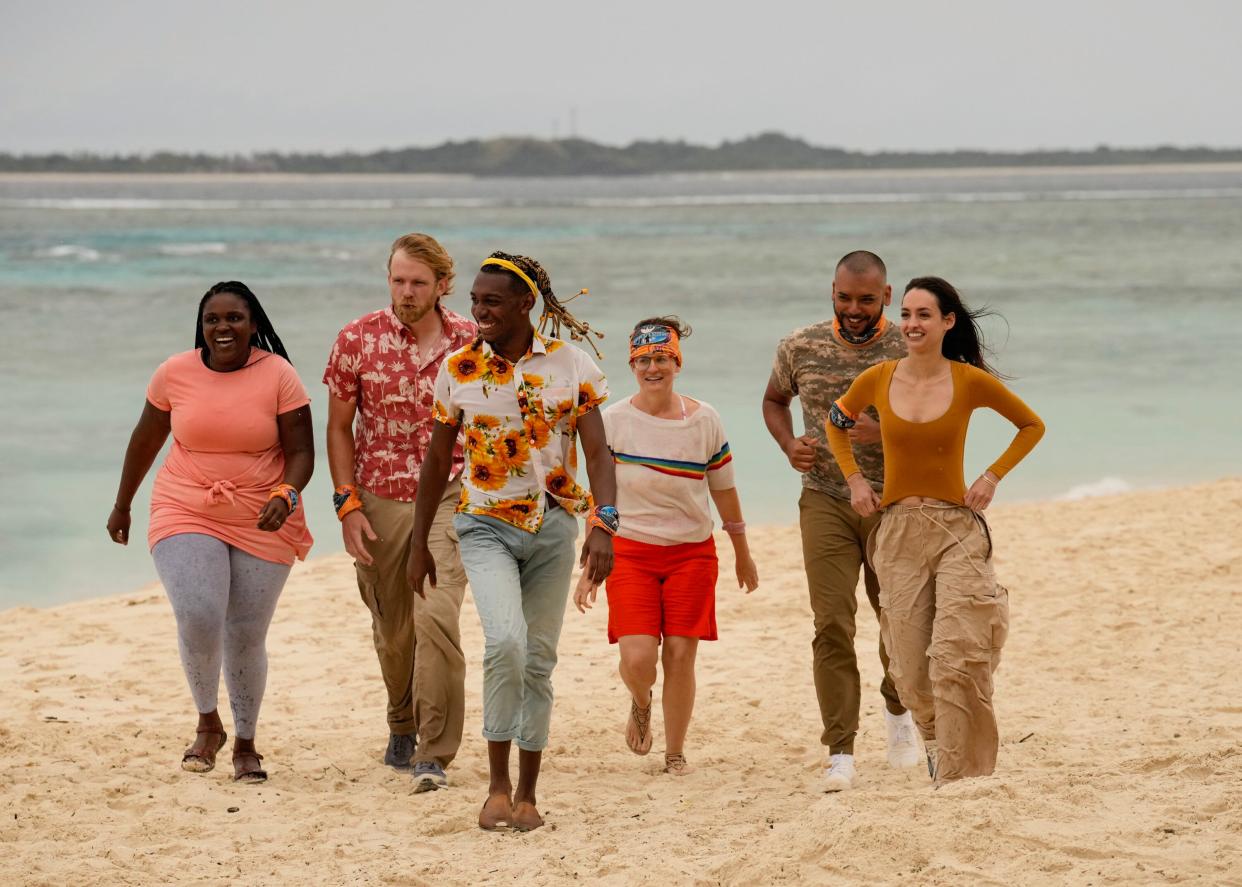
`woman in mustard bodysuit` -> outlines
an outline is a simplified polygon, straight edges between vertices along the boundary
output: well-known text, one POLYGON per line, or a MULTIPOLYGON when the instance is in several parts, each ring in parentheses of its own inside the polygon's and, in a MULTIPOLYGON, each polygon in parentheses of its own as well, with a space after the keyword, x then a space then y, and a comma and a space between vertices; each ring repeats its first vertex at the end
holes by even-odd
POLYGON ((882 518, 870 541, 872 563, 880 581, 881 629, 891 660, 890 672, 903 703, 911 709, 926 745, 929 772, 935 782, 993 773, 999 741, 992 701, 993 677, 1008 630, 1008 596, 993 576, 991 535, 983 515, 1000 481, 1035 445, 1045 432, 1042 420, 998 379, 984 359, 978 326, 953 286, 939 277, 912 279, 903 296, 901 329, 909 352, 903 359, 883 362, 863 372, 833 408, 827 428, 828 443, 850 486, 852 507, 864 517, 882 509, 882 518), (967 488, 964 477, 963 451, 970 414, 979 407, 993 408, 1019 429, 1006 451, 967 488), (882 498, 874 492, 856 466, 846 431, 860 412, 873 404, 879 413, 885 464, 882 498))

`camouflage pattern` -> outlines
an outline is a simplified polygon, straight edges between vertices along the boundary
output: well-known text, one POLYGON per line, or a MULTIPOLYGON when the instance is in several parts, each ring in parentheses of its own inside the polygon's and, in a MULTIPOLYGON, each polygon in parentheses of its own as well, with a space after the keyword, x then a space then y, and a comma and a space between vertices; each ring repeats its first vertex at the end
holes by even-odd
MULTIPOLYGON (((786 396, 800 398, 805 432, 816 441, 816 461, 810 472, 803 475, 803 486, 838 498, 849 499, 850 493, 842 473, 828 449, 825 428, 833 402, 845 394, 855 377, 871 365, 905 356, 906 348, 897 325, 889 322, 881 333, 865 345, 852 345, 841 339, 834 331, 832 319, 796 330, 778 344, 773 371, 774 386, 786 396)), ((854 446, 855 460, 877 493, 881 492, 883 473, 882 447, 878 443, 854 446)), ((873 407, 866 410, 872 418, 878 418, 873 407)))

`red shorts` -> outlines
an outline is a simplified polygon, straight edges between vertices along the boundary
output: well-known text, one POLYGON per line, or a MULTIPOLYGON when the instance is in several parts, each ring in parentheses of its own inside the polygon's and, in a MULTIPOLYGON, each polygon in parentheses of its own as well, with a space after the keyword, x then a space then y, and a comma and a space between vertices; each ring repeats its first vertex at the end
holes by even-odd
POLYGON ((710 536, 702 542, 667 545, 656 545, 618 537, 613 540, 614 566, 606 582, 606 592, 609 608, 608 633, 610 644, 623 635, 681 636, 709 640, 717 640, 715 613, 715 588, 718 572, 718 564, 714 540, 710 536))

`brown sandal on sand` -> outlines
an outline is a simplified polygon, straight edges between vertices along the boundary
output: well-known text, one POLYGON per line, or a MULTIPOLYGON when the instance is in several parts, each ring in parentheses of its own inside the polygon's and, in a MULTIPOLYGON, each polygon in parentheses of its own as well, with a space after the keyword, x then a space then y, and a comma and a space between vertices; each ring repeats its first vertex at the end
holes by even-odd
POLYGON ((234 775, 234 781, 250 784, 265 782, 269 775, 260 767, 263 756, 256 751, 250 750, 248 751, 234 751, 233 755, 234 775), (253 761, 253 766, 249 765, 249 761, 253 761))
POLYGON ((626 728, 626 739, 627 745, 632 752, 640 756, 648 754, 652 745, 652 738, 650 730, 651 700, 646 708, 639 707, 637 703, 632 701, 631 709, 626 728))
POLYGON ((200 750, 196 750, 198 740, 184 752, 181 764, 182 769, 189 772, 206 773, 214 769, 217 753, 226 743, 228 734, 222 729, 200 729, 196 731, 199 737, 205 735, 218 737, 218 743, 213 747, 207 746, 200 750))
POLYGON ((666 754, 664 772, 676 776, 684 776, 693 771, 683 754, 678 753, 676 754, 666 754))

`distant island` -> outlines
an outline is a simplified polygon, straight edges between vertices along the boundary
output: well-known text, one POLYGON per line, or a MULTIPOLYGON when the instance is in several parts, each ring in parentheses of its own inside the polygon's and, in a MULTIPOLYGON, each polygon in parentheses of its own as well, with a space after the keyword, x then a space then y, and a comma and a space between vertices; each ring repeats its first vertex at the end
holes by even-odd
POLYGON ((670 173, 745 171, 791 171, 1095 165, 1171 164, 1242 161, 1242 150, 1193 147, 1114 148, 1103 145, 1091 150, 1050 150, 1002 152, 972 150, 862 152, 819 146, 778 133, 771 132, 711 147, 679 141, 638 141, 622 148, 577 138, 545 140, 530 138, 498 138, 445 143, 437 146, 329 154, 264 152, 242 155, 164 152, 118 155, 92 153, 0 154, 0 172, 35 173, 162 173, 411 174, 460 174, 478 176, 612 176, 670 173))

